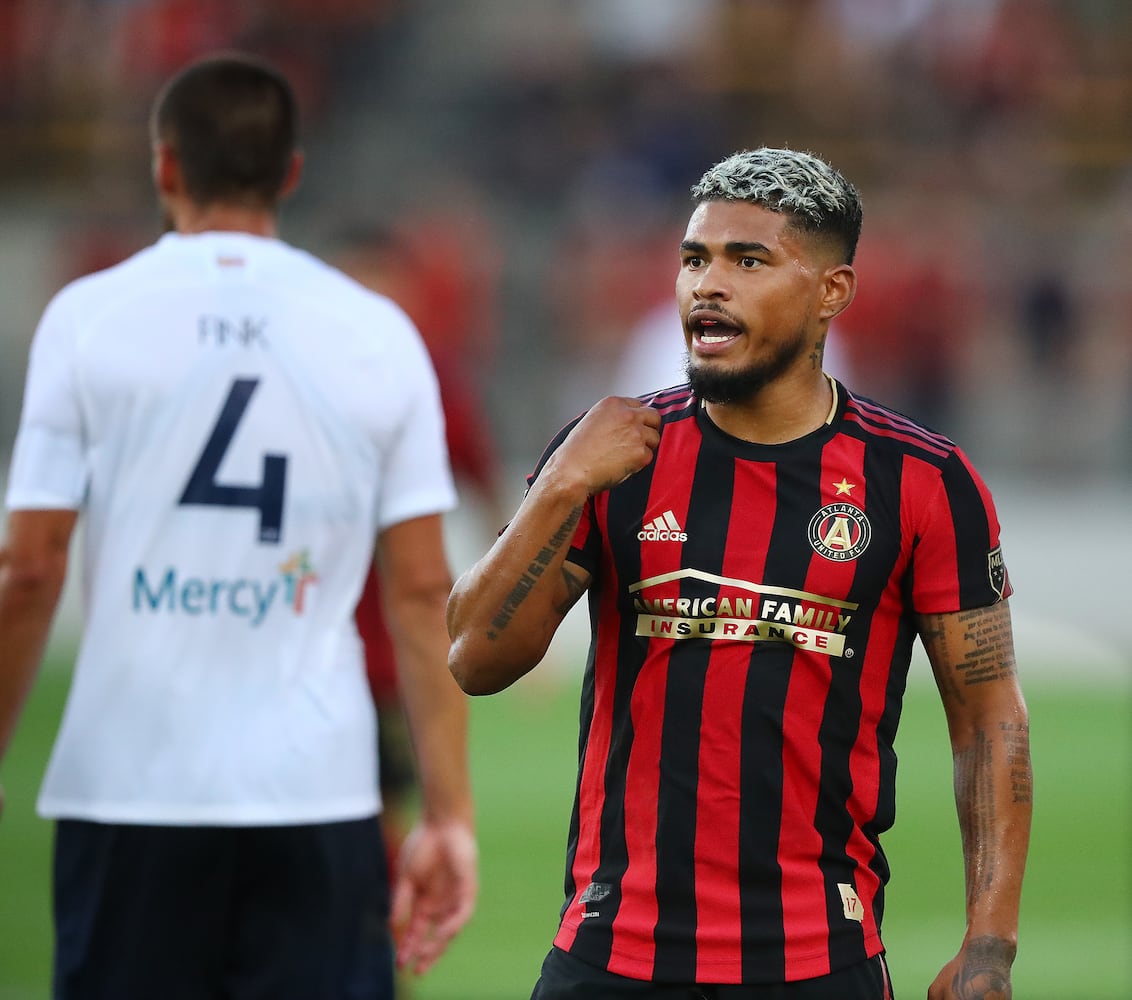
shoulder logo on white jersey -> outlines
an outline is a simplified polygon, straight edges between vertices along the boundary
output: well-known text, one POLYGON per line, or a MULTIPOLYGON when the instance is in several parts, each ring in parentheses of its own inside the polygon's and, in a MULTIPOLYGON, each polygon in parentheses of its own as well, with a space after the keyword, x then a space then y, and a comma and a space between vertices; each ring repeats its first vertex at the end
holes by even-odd
POLYGON ((677 520, 672 510, 668 510, 650 522, 646 522, 638 533, 637 538, 641 541, 687 541, 688 536, 677 520))

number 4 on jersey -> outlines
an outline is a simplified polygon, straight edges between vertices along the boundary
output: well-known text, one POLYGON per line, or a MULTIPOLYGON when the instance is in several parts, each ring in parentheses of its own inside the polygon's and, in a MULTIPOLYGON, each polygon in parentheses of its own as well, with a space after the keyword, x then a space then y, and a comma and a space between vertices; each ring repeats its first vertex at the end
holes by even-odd
POLYGON ((259 381, 255 378, 239 378, 234 381, 207 442, 179 500, 179 505, 200 505, 254 509, 260 512, 259 539, 261 543, 276 544, 280 542, 286 479, 287 456, 278 454, 264 454, 263 459, 263 476, 259 485, 239 486, 220 483, 216 477, 222 461, 259 381))

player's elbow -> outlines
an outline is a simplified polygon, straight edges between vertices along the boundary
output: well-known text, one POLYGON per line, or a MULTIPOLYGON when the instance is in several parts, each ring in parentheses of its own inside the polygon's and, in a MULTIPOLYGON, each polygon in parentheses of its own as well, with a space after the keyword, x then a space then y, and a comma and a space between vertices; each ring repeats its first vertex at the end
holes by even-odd
POLYGON ((507 688, 532 668, 538 660, 531 662, 525 659, 516 660, 512 657, 505 657, 491 650, 475 649, 476 644, 465 637, 457 635, 453 640, 449 653, 448 664, 450 672, 464 693, 471 696, 481 696, 495 694, 507 688))
POLYGON ((9 550, 0 550, 0 590, 5 604, 29 612, 44 608, 53 609, 62 588, 67 570, 67 562, 65 554, 58 556, 52 553, 32 558, 22 554, 18 557, 9 550))

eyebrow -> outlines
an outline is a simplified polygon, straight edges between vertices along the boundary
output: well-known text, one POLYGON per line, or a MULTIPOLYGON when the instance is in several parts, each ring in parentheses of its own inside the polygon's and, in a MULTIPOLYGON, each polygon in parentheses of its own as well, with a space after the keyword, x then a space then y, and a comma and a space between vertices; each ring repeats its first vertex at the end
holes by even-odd
MULTIPOLYGON (((767 246, 757 241, 731 241, 724 245, 725 252, 731 255, 741 255, 762 253, 770 255, 771 251, 767 246)), ((702 253, 707 251, 706 245, 697 241, 685 240, 680 243, 680 251, 685 252, 693 252, 702 253)))

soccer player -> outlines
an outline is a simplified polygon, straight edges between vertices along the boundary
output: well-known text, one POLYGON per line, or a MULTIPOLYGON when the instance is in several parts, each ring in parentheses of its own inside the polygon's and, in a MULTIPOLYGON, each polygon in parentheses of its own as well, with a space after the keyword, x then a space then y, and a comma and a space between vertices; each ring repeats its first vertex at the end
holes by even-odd
POLYGON ((278 238, 278 209, 300 177, 295 101, 289 84, 272 66, 235 53, 199 60, 175 77, 158 97, 152 121, 153 177, 171 232, 124 263, 70 284, 50 302, 35 336, 9 483, 7 536, 0 557, 0 750, 7 744, 48 635, 78 515, 83 515, 85 625, 70 695, 39 799, 40 812, 58 821, 55 856, 56 996, 61 998, 200 997, 344 998, 392 996, 395 931, 397 963, 419 973, 434 962, 473 910, 477 875, 466 745, 466 699, 448 672, 444 609, 451 583, 440 518, 455 502, 435 376, 417 330, 397 306, 278 238), (375 549, 422 784, 422 820, 403 846, 391 887, 380 836, 374 712, 353 615, 375 549))
POLYGON ((449 603, 450 668, 467 692, 486 695, 506 687, 537 665, 568 609, 588 590, 592 639, 582 691, 579 769, 560 925, 533 995, 537 998, 708 997, 724 1000, 876 1000, 892 997, 880 929, 888 869, 880 838, 894 821, 895 738, 913 643, 918 634, 930 659, 948 720, 966 873, 967 933, 928 991, 930 1000, 1008 999, 1031 811, 1027 713, 1017 678, 997 517, 987 488, 962 451, 945 437, 851 391, 821 370, 828 324, 853 300, 856 278, 851 266, 863 216, 857 191, 838 171, 811 155, 782 148, 738 152, 708 170, 693 191, 695 203, 681 246, 676 292, 687 350, 688 384, 639 398, 605 398, 560 433, 547 449, 515 516, 488 553, 458 580, 449 603))

